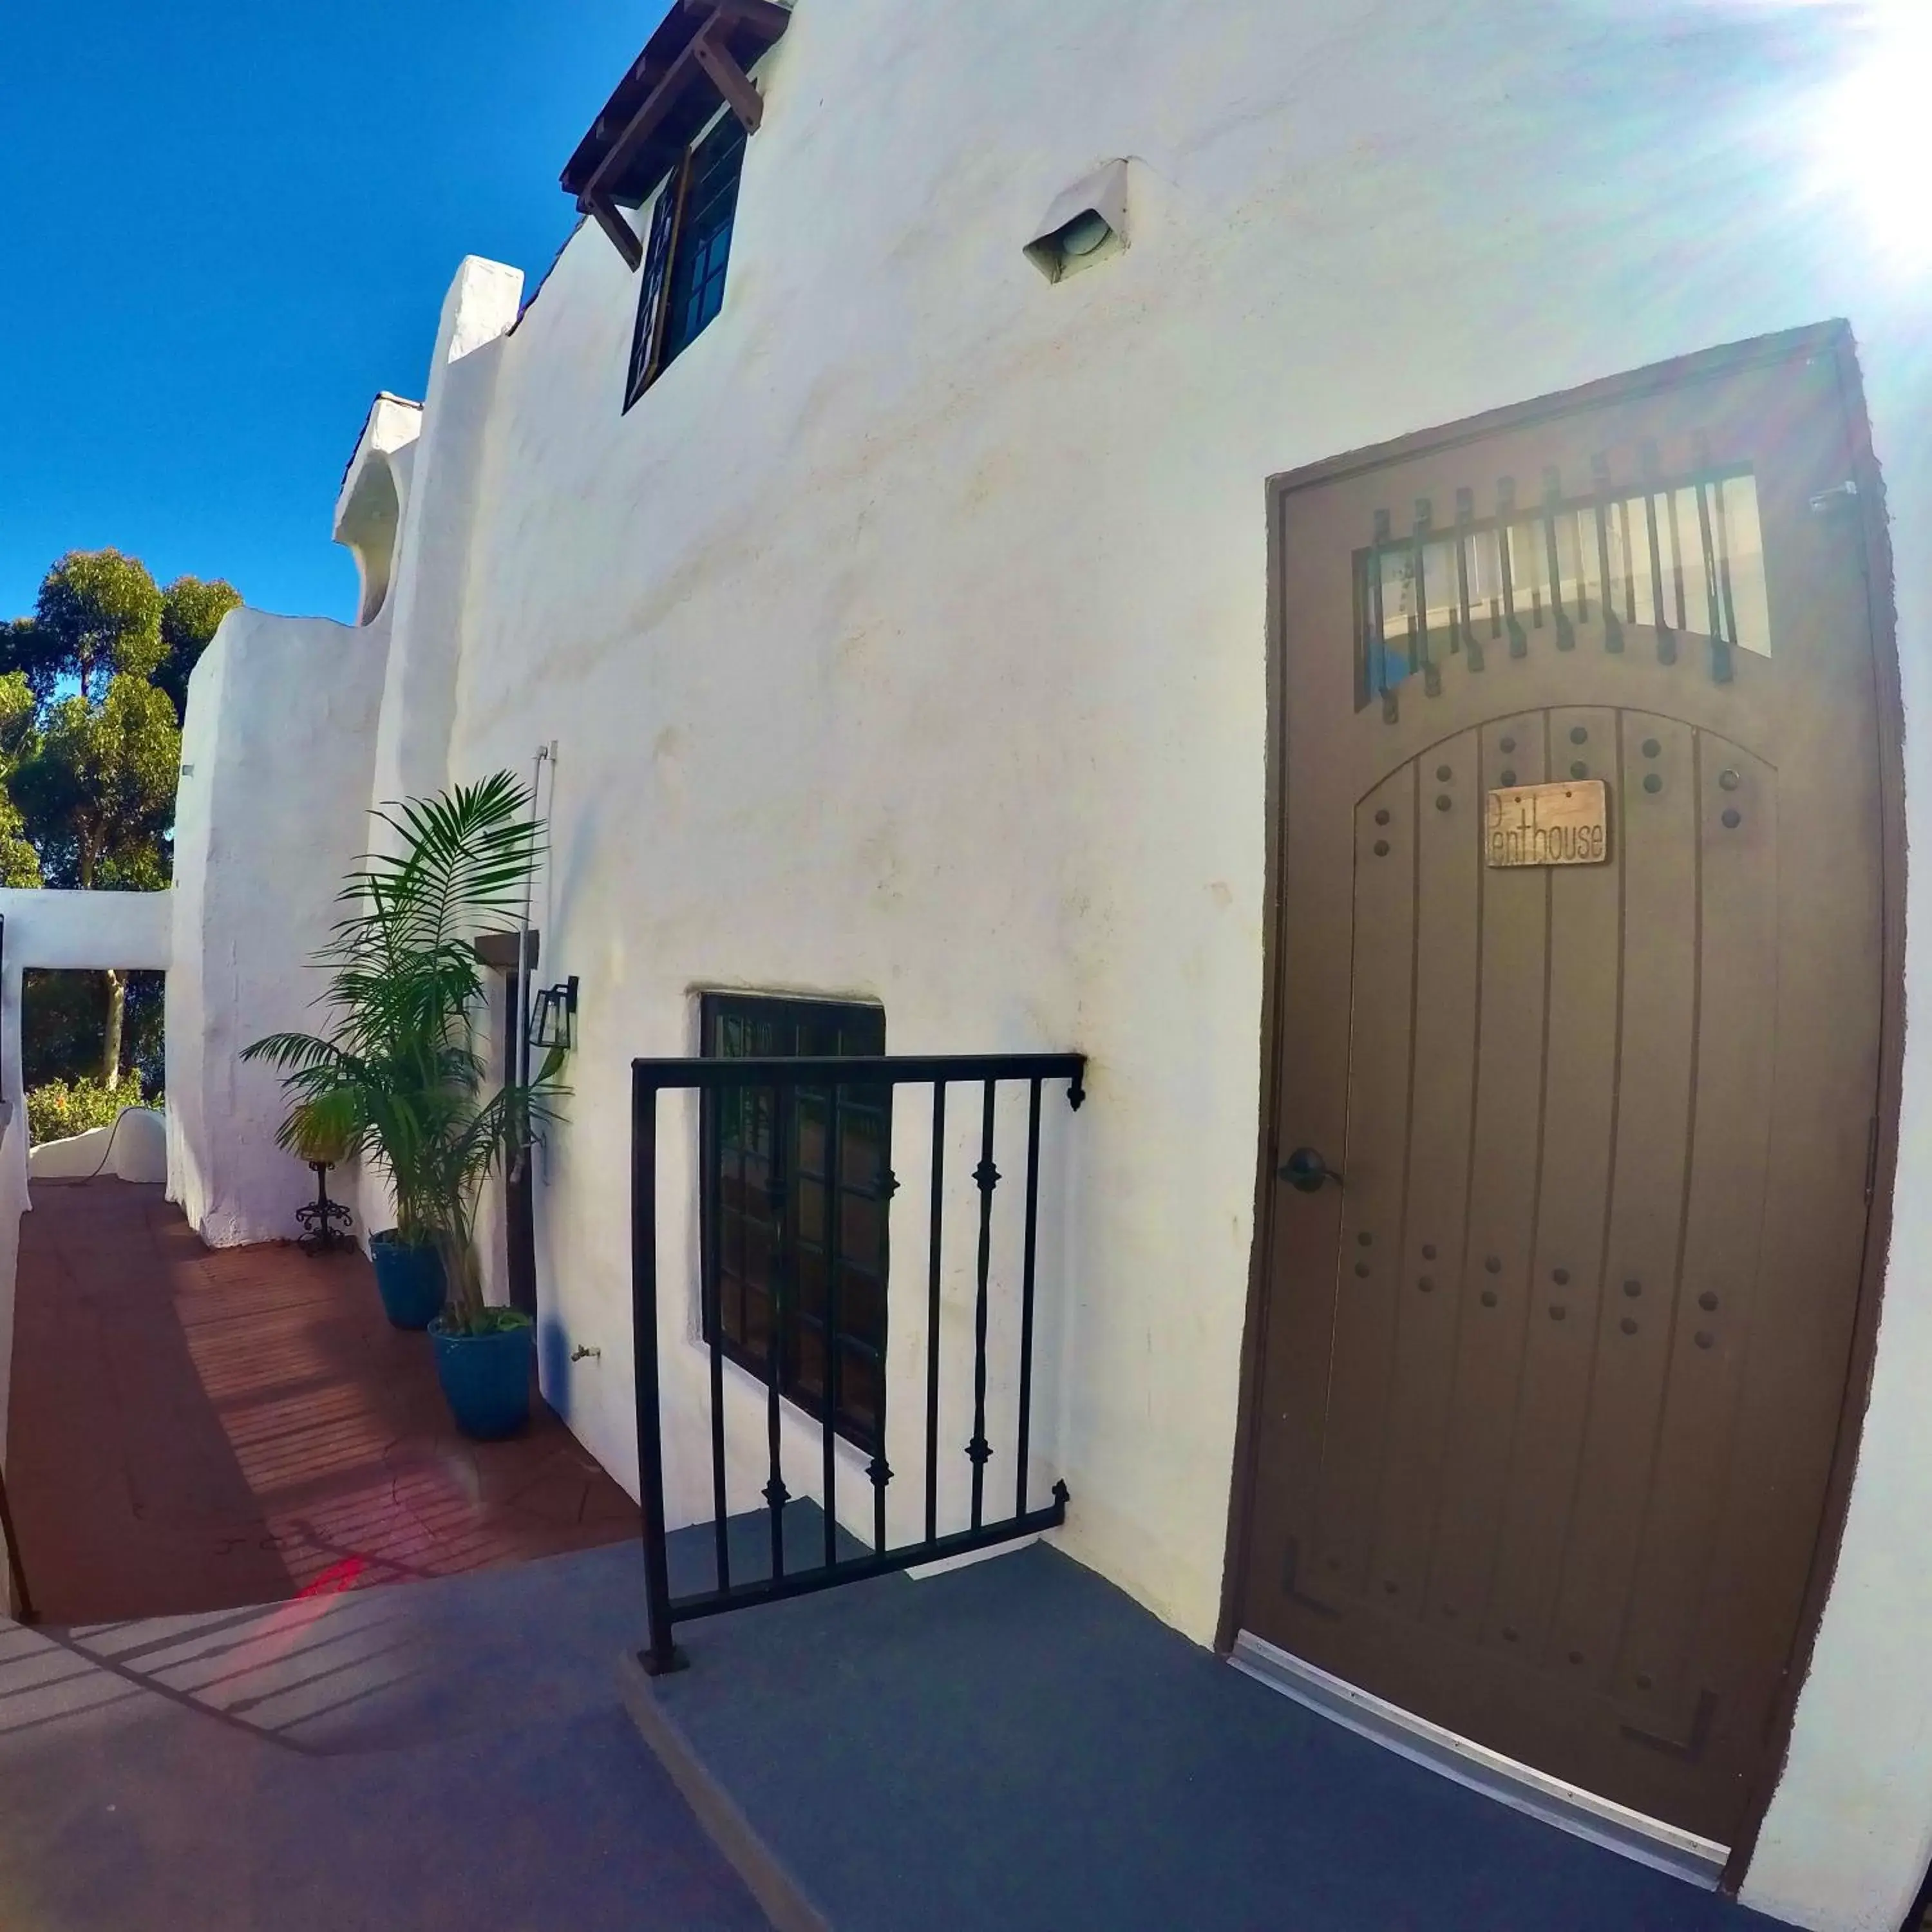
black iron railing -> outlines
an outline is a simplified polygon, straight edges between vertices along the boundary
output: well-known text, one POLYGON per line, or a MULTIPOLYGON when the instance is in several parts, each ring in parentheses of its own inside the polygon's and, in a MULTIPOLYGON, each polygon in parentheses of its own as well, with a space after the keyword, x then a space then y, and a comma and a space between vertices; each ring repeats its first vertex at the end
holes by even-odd
MULTIPOLYGON (((1064 1080, 1072 1108, 1082 1104, 1084 1056, 1064 1054, 958 1056, 641 1060, 633 1062, 632 1229, 634 1374, 649 1639, 641 1661, 652 1675, 681 1667, 672 1636, 676 1624, 976 1552, 1060 1525, 1070 1498, 1064 1484, 1055 1481, 1049 1502, 1030 1507, 1028 1490, 1034 1383, 1042 1088, 1064 1080), (793 1268, 780 1244, 766 1330, 764 1419, 769 1478, 761 1492, 769 1517, 769 1558, 734 1581, 727 1496, 726 1358, 716 1271, 707 1257, 700 1272, 708 1355, 712 1508, 711 1587, 673 1598, 670 1582, 660 1372, 658 1243, 658 1102, 664 1090, 768 1090, 778 1119, 789 1118, 800 1090, 923 1087, 932 1088, 932 1166, 926 1301, 922 1534, 889 1546, 885 1489, 891 1479, 884 1408, 866 1476, 872 1488, 871 1549, 839 1529, 836 1496, 838 1403, 829 1386, 820 1407, 822 1552, 814 1564, 788 1561, 781 1382, 787 1302, 798 1292, 793 1268), (979 1192, 973 1326, 972 1433, 963 1450, 970 1465, 967 1526, 941 1532, 940 1524, 940 1305, 948 1090, 978 1088, 980 1160, 971 1174, 979 1192), (1012 1514, 989 1515, 988 1343, 992 1312, 996 1111, 1002 1083, 1024 1084, 1028 1100, 1024 1208, 1020 1245, 1017 1396, 1012 1417, 1014 1478, 1012 1514)), ((788 1163, 771 1180, 781 1222, 789 1224, 795 1183, 788 1163)), ((824 1334, 836 1330, 836 1312, 827 1310, 824 1334)), ((888 1172, 883 1190, 888 1197, 897 1184, 888 1172)))

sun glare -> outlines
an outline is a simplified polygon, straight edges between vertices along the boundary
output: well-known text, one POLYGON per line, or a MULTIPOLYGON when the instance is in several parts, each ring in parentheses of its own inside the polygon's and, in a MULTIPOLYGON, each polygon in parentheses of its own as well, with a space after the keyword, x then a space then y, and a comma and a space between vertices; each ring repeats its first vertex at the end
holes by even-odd
POLYGON ((1932 0, 1871 0, 1860 52, 1828 95, 1819 130, 1821 164, 1830 188, 1856 205, 1879 254, 1894 268, 1915 273, 1932 270, 1932 0))

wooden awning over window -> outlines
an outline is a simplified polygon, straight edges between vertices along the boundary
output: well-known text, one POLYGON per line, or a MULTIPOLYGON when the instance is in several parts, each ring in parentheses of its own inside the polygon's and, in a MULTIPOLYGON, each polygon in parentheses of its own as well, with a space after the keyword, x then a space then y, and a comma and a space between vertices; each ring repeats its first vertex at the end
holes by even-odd
POLYGON ((750 132, 759 126, 763 103, 746 70, 789 27, 790 8, 769 0, 680 0, 652 37, 572 157, 560 180, 580 210, 595 217, 634 272, 640 264, 643 249, 634 230, 618 210, 638 206, 653 193, 724 100, 750 132))

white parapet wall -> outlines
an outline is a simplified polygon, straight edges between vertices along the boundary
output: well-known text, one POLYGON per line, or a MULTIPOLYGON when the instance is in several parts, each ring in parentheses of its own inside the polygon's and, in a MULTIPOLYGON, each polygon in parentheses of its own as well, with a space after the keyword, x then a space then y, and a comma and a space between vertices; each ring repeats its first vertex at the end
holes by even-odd
POLYGON ((32 1146, 28 1162, 29 1180, 82 1180, 107 1174, 125 1181, 159 1184, 166 1179, 167 1152, 164 1115, 160 1110, 142 1107, 124 1107, 112 1124, 32 1146))
POLYGON ((204 1240, 220 1246, 293 1237, 295 1208, 314 1191, 308 1171, 274 1143, 286 1103, 274 1070, 240 1059, 246 1046, 269 1032, 315 1028, 320 979, 305 964, 330 936, 340 881, 366 844, 375 728, 388 646, 388 616, 359 628, 322 620, 290 620, 242 609, 227 616, 190 678, 176 819, 172 962, 166 1006, 170 1192, 204 1240))

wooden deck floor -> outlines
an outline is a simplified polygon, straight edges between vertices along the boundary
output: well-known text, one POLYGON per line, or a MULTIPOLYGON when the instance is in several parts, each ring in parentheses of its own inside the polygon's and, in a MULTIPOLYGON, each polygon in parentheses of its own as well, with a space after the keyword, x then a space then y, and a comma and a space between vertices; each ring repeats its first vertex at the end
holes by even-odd
POLYGON ((463 1571, 610 1542, 636 1533, 635 1508, 542 1403, 526 1435, 506 1444, 476 1445, 456 1435, 436 1388, 428 1337, 392 1330, 382 1316, 368 1262, 354 1252, 312 1260, 290 1245, 208 1250, 156 1187, 99 1180, 34 1186, 34 1209, 22 1220, 7 1470, 29 1582, 45 1622, 70 1624, 218 1610, 463 1571))

